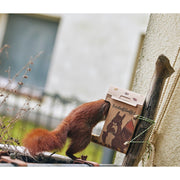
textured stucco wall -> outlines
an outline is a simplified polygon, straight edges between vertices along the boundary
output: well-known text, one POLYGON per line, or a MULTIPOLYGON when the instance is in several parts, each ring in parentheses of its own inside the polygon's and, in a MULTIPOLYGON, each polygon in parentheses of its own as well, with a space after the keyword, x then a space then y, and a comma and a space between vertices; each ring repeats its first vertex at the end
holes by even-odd
MULTIPOLYGON (((156 123, 155 127, 156 133, 150 138, 154 143, 154 149, 156 150, 151 153, 151 158, 144 163, 148 166, 180 166, 180 110, 179 81, 179 77, 180 59, 178 54, 178 50, 180 46, 180 14, 151 14, 149 22, 147 32, 139 59, 139 61, 134 79, 133 86, 133 91, 140 93, 145 95, 149 87, 152 76, 154 70, 154 66, 158 56, 162 54, 166 55, 170 60, 171 65, 174 66, 175 72, 169 79, 166 83, 163 92, 158 108, 158 112, 156 118, 156 123)), ((115 162, 118 163, 118 154, 115 162)))
POLYGON ((163 95, 164 99, 161 102, 161 107, 159 107, 159 111, 157 115, 157 122, 154 131, 158 133, 156 133, 152 135, 151 140, 152 141, 155 148, 154 156, 151 157, 146 163, 147 165, 158 166, 180 166, 180 143, 179 145, 180 139, 180 83, 179 79, 180 75, 180 48, 177 55, 177 58, 175 59, 174 66, 175 72, 171 77, 165 87, 165 90, 163 95))

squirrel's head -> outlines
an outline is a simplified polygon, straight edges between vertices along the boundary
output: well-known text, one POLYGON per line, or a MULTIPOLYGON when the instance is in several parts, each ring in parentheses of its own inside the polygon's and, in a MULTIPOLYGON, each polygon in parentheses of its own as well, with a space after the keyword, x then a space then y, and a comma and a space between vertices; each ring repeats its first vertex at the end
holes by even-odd
POLYGON ((97 117, 98 121, 105 120, 108 113, 110 107, 110 103, 107 101, 103 99, 99 99, 101 100, 95 101, 97 104, 97 112, 98 116, 97 117))
POLYGON ((108 113, 110 107, 110 103, 108 101, 104 101, 104 105, 103 103, 101 110, 103 114, 104 118, 105 119, 108 113))

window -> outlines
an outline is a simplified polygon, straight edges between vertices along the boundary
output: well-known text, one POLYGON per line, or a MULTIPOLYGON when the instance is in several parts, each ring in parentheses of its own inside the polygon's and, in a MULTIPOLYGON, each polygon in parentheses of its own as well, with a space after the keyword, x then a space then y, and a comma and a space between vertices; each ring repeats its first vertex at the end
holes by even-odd
MULTIPOLYGON (((4 71, 11 67, 10 73, 11 77, 15 75, 30 59, 30 57, 37 55, 40 51, 44 52, 34 61, 30 75, 24 82, 24 85, 37 87, 38 88, 44 89, 45 86, 51 59, 53 49, 55 41, 57 30, 59 23, 59 18, 50 17, 44 18, 47 16, 39 15, 10 14, 8 16, 8 20, 4 37, 3 41, 3 45, 7 43, 10 47, 8 50, 8 57, 6 53, 0 54, 0 76, 8 78, 8 73, 4 71)), ((18 81, 22 77, 22 73, 16 80, 18 81)))

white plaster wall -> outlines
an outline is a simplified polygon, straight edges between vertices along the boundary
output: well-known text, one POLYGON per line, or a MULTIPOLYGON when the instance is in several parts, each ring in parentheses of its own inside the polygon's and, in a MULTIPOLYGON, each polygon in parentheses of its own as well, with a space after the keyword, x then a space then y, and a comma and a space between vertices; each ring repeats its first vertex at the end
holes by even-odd
MULTIPOLYGON (((144 43, 139 60, 135 77, 133 85, 133 90, 137 92, 145 95, 148 90, 153 73, 156 60, 159 55, 162 54, 166 55, 169 59, 171 64, 175 69, 175 73, 171 77, 166 83, 160 101, 156 118, 155 130, 157 131, 157 134, 152 135, 151 140, 154 143, 155 151, 151 153, 151 157, 150 160, 146 160, 146 165, 159 166, 180 166, 180 144, 179 146, 180 138, 180 112, 179 79, 180 59, 178 54, 178 50, 180 46, 180 14, 151 14, 144 43)), ((115 162, 118 163, 118 155, 115 162)))
POLYGON ((140 35, 146 31, 149 14, 63 14, 60 15, 62 19, 59 28, 55 47, 47 83, 46 90, 53 93, 57 92, 67 96, 75 95, 85 101, 90 101, 95 99, 104 98, 107 91, 110 85, 113 84, 123 88, 128 88, 129 83, 137 51, 140 35))

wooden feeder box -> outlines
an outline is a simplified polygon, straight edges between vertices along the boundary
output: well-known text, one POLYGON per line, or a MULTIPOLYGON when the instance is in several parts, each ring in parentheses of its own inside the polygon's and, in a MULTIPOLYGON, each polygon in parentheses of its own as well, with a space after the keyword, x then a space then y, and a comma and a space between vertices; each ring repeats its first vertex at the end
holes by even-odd
POLYGON ((111 86, 113 87, 110 87, 107 94, 106 99, 110 104, 110 108, 104 125, 101 133, 98 140, 100 144, 104 144, 103 145, 120 152, 125 153, 127 152, 129 145, 128 141, 129 142, 132 138, 135 128, 138 122, 138 118, 135 118, 135 115, 140 115, 142 110, 145 97, 141 95, 134 92, 122 89, 115 87, 111 86))

